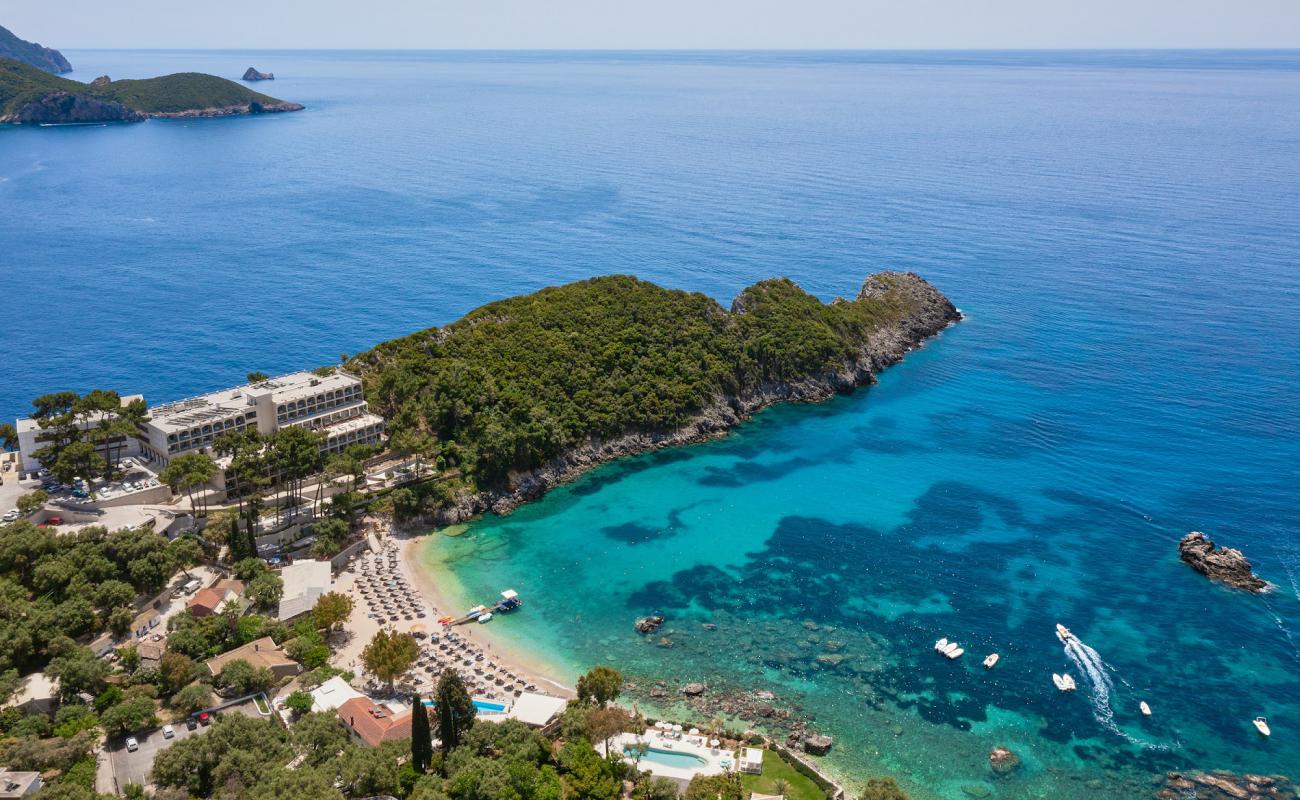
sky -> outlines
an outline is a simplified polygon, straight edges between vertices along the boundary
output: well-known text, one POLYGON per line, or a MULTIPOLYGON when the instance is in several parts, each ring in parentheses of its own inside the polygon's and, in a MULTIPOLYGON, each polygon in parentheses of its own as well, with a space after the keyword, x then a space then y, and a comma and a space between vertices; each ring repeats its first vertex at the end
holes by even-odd
POLYGON ((711 0, 271 0, 0 0, 0 23, 23 38, 58 48, 589 49, 716 49, 1281 48, 1300 48, 1300 0, 711 0))

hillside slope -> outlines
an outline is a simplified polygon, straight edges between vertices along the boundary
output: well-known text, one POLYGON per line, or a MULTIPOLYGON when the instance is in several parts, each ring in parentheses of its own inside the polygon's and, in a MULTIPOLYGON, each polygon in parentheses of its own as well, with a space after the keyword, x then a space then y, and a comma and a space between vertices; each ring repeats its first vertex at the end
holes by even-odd
POLYGON ((786 400, 817 401, 874 381, 874 374, 961 317, 952 304, 932 285, 912 273, 882 273, 868 278, 855 300, 824 304, 787 279, 765 280, 743 291, 729 311, 704 294, 665 289, 629 276, 599 277, 485 305, 454 323, 388 342, 349 360, 349 368, 362 374, 371 406, 386 418, 395 445, 422 438, 447 467, 457 467, 472 497, 451 515, 461 517, 492 507, 506 510, 603 460, 716 435, 769 404, 786 400))
POLYGON ((72 71, 72 66, 59 51, 20 38, 4 27, 0 25, 0 57, 11 58, 51 73, 65 73, 72 71))

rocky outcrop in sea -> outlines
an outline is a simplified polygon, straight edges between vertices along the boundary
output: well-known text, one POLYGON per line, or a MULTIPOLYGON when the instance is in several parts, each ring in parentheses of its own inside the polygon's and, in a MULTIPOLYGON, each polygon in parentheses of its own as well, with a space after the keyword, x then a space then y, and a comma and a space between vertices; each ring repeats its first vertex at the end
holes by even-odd
MULTIPOLYGON (((913 309, 912 313, 874 332, 858 351, 832 369, 796 382, 772 382, 739 396, 722 396, 680 428, 664 431, 635 431, 613 440, 593 440, 570 450, 539 468, 514 474, 509 487, 463 496, 434 514, 432 522, 439 526, 461 523, 488 511, 502 515, 603 463, 668 447, 707 441, 721 436, 768 406, 782 402, 821 402, 875 382, 875 376, 882 370, 901 361, 911 351, 962 318, 960 312, 939 290, 915 273, 887 272, 874 275, 865 280, 857 298, 872 298, 895 292, 913 309)), ((743 292, 733 304, 732 313, 744 313, 747 296, 743 292)))
POLYGON ((1184 536, 1179 544, 1180 558, 1198 572, 1231 587, 1252 592, 1262 592, 1269 584, 1254 573, 1251 564, 1239 550, 1218 546, 1201 532, 1193 531, 1184 536))
POLYGON ((1171 772, 1167 773, 1162 787, 1155 792, 1157 800, 1180 800, 1184 798, 1196 798, 1200 800, 1297 800, 1296 787, 1287 777, 1278 775, 1238 774, 1220 771, 1208 772, 1185 773, 1171 772))
POLYGON ((275 80, 274 73, 264 73, 259 71, 251 65, 242 76, 242 80, 247 81, 275 80))

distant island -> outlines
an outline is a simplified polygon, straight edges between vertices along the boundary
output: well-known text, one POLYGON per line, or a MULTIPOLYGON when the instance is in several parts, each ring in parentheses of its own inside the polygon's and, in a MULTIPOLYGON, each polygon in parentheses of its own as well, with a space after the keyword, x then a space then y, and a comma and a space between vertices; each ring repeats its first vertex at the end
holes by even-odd
POLYGON ((72 71, 72 64, 58 51, 20 38, 4 27, 0 25, 0 58, 10 58, 51 73, 61 74, 72 71))
POLYGON ((962 317, 952 303, 928 282, 913 273, 883 272, 866 279, 855 299, 825 304, 788 279, 764 280, 744 290, 727 310, 705 294, 666 289, 626 275, 600 277, 487 304, 454 323, 387 342, 345 361, 347 368, 363 378, 371 408, 386 419, 393 449, 430 454, 457 479, 420 485, 425 496, 406 498, 405 512, 449 524, 489 510, 502 514, 606 460, 718 436, 764 407, 783 401, 821 401, 874 381, 874 375, 962 317))
POLYGON ((258 93, 227 79, 200 73, 181 73, 146 79, 113 81, 106 75, 86 84, 53 75, 29 64, 12 58, 0 58, 0 124, 63 124, 142 121, 149 118, 212 117, 302 110, 303 106, 258 93))
POLYGON ((250 66, 242 76, 242 80, 247 81, 275 80, 274 73, 264 73, 259 71, 254 67, 250 66))

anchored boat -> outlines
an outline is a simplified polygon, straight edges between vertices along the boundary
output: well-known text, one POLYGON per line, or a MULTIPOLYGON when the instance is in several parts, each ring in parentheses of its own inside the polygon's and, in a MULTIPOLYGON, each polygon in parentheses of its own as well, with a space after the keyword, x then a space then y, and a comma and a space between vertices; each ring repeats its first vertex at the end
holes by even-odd
POLYGON ((996 652, 988 656, 984 659, 983 664, 986 669, 990 669, 998 663, 1000 656, 996 652))
POLYGON ((1141 713, 1145 716, 1151 716, 1152 712, 1150 707, 1146 701, 1141 701, 1139 705, 1141 713))
POLYGON ((1266 737, 1271 736, 1271 731, 1266 718, 1262 716, 1254 718, 1253 723, 1260 734, 1266 737))

